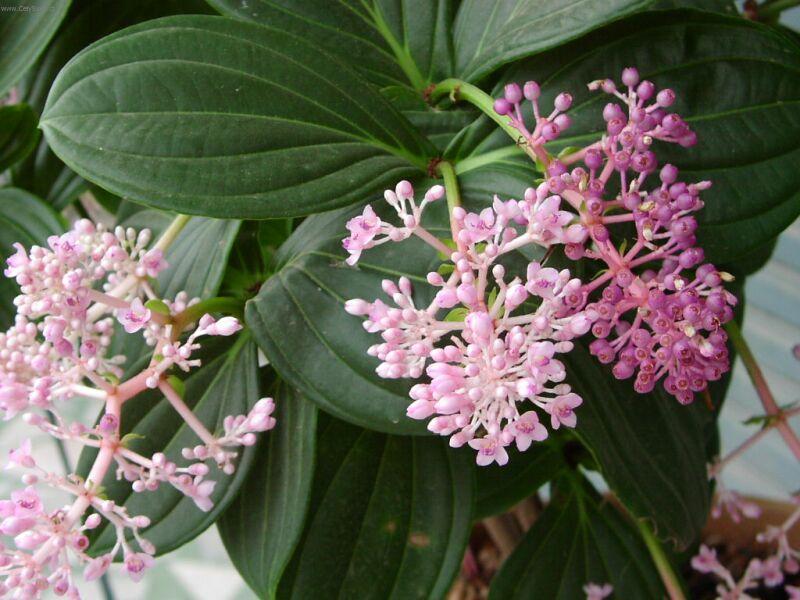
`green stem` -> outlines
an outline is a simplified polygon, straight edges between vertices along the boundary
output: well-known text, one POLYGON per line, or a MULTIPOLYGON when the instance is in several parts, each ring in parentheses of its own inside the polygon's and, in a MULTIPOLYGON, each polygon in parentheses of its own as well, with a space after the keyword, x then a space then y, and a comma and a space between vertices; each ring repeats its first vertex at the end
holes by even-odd
POLYGON ((415 89, 421 92, 426 88, 427 82, 419 70, 417 65, 408 51, 408 49, 400 44, 391 31, 382 14, 378 8, 370 10, 376 28, 386 41, 393 53, 399 65, 415 89))
POLYGON ((777 403, 757 362, 738 325, 735 321, 730 321, 724 326, 732 344, 737 352, 745 367, 758 395, 766 414, 775 418, 775 425, 787 445, 794 455, 796 459, 800 461, 800 440, 787 421, 786 416, 777 403))
POLYGON ((438 169, 444 180, 444 184, 452 235, 454 241, 457 242, 458 227, 453 217, 453 210, 457 207, 461 207, 461 198, 455 169, 452 163, 445 161, 438 163, 438 169))
POLYGON ((535 163, 543 158, 547 158, 546 151, 539 149, 543 156, 538 156, 534 148, 525 143, 521 133, 510 124, 507 117, 497 114, 494 108, 494 99, 476 86, 455 78, 449 78, 436 85, 429 95, 431 103, 448 94, 453 101, 464 100, 472 104, 497 123, 535 163))
POLYGON ((215 312, 240 317, 243 315, 243 300, 230 297, 216 297, 204 300, 188 307, 182 312, 176 315, 173 321, 176 331, 179 332, 191 323, 195 322, 201 317, 206 314, 215 312))
POLYGON ((497 123, 510 137, 516 141, 520 139, 520 133, 508 123, 507 118, 496 113, 494 109, 494 99, 477 87, 464 81, 454 78, 449 78, 437 84, 430 94, 430 100, 432 104, 445 95, 449 95, 453 101, 464 100, 473 105, 497 123))
POLYGON ((158 240, 154 247, 164 251, 171 245, 191 218, 190 215, 178 214, 173 220, 158 240))
POLYGON ((782 12, 789 9, 800 5, 800 0, 769 0, 758 6, 758 21, 777 22, 780 18, 782 12))
POLYGON ((655 536, 648 525, 642 520, 637 520, 637 525, 641 535, 656 566, 670 600, 685 600, 682 584, 665 553, 660 542, 655 536))

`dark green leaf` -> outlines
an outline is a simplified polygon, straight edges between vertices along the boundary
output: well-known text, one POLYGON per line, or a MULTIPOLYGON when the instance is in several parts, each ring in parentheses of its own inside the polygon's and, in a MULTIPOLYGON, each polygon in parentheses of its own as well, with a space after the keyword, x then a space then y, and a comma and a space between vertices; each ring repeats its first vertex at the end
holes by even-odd
POLYGON ((0 98, 4 95, 24 74, 44 49, 66 14, 70 3, 69 0, 31 0, 24 3, 3 5, 3 11, 0 15, 0 98))
POLYGON ((587 351, 587 340, 576 344, 574 350, 564 357, 568 375, 568 381, 585 401, 578 410, 578 426, 575 432, 593 454, 604 478, 630 511, 638 517, 649 519, 655 526, 657 535, 672 542, 675 547, 682 549, 697 539, 707 518, 711 492, 706 471, 705 430, 715 417, 701 401, 687 407, 680 405, 659 386, 651 393, 642 395, 633 391, 631 380, 619 381, 587 351))
POLYGON ((4 171, 27 156, 35 146, 41 133, 37 130, 37 118, 33 111, 28 105, 20 104, 11 106, 0 107, 0 174, 4 171))
MULTIPOLYGON (((585 83, 601 77, 618 77, 623 67, 635 62, 642 76, 675 90, 679 98, 674 108, 695 128, 700 142, 691 149, 661 143, 656 150, 661 162, 674 162, 690 180, 710 179, 715 185, 703 194, 706 205, 699 215, 698 237, 709 258, 717 264, 733 265, 746 260, 751 270, 761 265, 750 260, 751 254, 767 245, 800 214, 800 171, 794 167, 800 157, 800 46, 779 31, 740 19, 686 11, 636 16, 591 34, 574 43, 526 61, 508 75, 509 80, 537 79, 543 87, 543 106, 549 106, 556 94, 566 89, 573 94, 572 127, 553 149, 597 139, 604 124, 600 113, 609 96, 587 91, 585 83)), ((520 153, 495 126, 484 121, 462 133, 450 151, 465 162, 460 169, 487 161, 506 159, 520 153)))
POLYGON ((346 65, 303 40, 274 29, 218 17, 186 16, 155 20, 111 35, 79 54, 59 76, 50 94, 41 123, 52 149, 74 170, 117 195, 146 204, 186 213, 225 217, 264 218, 304 214, 352 203, 381 186, 423 169, 434 150, 413 127, 346 65))
MULTIPOLYGON (((345 254, 341 247, 345 221, 362 209, 356 208, 315 215, 304 221, 277 255, 278 270, 264 285, 256 298, 247 303, 246 320, 260 346, 282 377, 325 410, 347 421, 373 429, 395 433, 423 433, 424 425, 405 416, 410 380, 388 380, 379 378, 374 371, 378 361, 366 355, 367 348, 376 342, 376 336, 363 330, 359 319, 348 315, 343 308, 344 301, 351 298, 373 299, 381 295, 380 280, 405 275, 419 283, 427 272, 435 269, 438 261, 435 251, 415 238, 400 244, 386 244, 372 250, 362 258, 357 269, 344 264, 345 254)), ((420 285, 421 299, 432 297, 425 285, 420 285)), ((375 202, 376 211, 383 209, 375 202)))
POLYGON ((220 533, 231 560, 250 587, 261 597, 274 598, 281 576, 289 561, 302 533, 313 478, 316 442, 317 409, 315 405, 305 400, 296 392, 284 384, 279 384, 275 394, 277 426, 260 440, 254 460, 254 465, 234 502, 228 508, 218 522, 220 533))
POLYGON ((453 15, 453 0, 346 0, 335 2, 324 0, 253 0, 245 3, 234 0, 209 0, 210 4, 224 14, 278 28, 308 39, 313 39, 326 51, 348 61, 368 78, 379 85, 410 84, 419 92, 431 83, 452 75, 453 59, 450 40, 453 15))
POLYGON ((491 581, 490 600, 513 600, 544 598, 555 600, 584 598, 583 586, 589 583, 613 585, 613 598, 662 598, 664 592, 658 573, 634 524, 621 515, 613 505, 603 499, 584 481, 573 481, 566 484, 566 498, 558 494, 491 581))
POLYGON ((564 43, 604 24, 652 4, 652 0, 627 0, 581 1, 577 3, 573 0, 496 0, 489 2, 485 0, 464 0, 458 10, 454 28, 454 40, 456 59, 456 73, 463 79, 471 81, 478 80, 505 64, 564 43))
MULTIPOLYGON (((14 251, 12 245, 18 241, 27 248, 34 244, 44 245, 48 236, 63 232, 64 224, 60 216, 40 199, 22 190, 14 188, 2 188, 0 192, 0 250, 0 263, 4 269, 5 261, 14 251)), ((13 300, 19 293, 19 288, 15 282, 0 275, 0 328, 5 329, 13 323, 15 312, 13 300)))
POLYGON ((460 565, 469 534, 473 505, 473 479, 469 453, 449 450, 442 439, 389 436, 356 428, 334 420, 322 427, 317 447, 317 461, 308 516, 301 541, 280 583, 278 598, 392 598, 403 599, 444 597, 460 565))
MULTIPOLYGON (((235 474, 229 477, 214 468, 207 478, 218 482, 211 497, 215 507, 208 513, 202 511, 189 499, 168 484, 164 484, 155 492, 132 493, 129 481, 116 481, 113 468, 102 483, 109 498, 126 507, 131 515, 143 514, 153 521, 143 535, 155 545, 159 554, 164 554, 188 542, 210 526, 233 499, 245 479, 254 457, 254 448, 242 452, 235 474)), ((185 402, 212 433, 222 431, 222 419, 229 414, 247 414, 259 398, 256 347, 246 335, 240 335, 234 343, 207 343, 203 366, 194 370, 185 380, 185 402)), ((130 449, 148 458, 155 452, 164 452, 170 460, 182 465, 181 448, 194 446, 200 441, 158 390, 150 390, 135 397, 124 405, 121 422, 123 434, 136 434, 127 445, 130 449)), ((113 530, 105 523, 92 532, 92 552, 96 555, 109 551, 117 538, 113 530)), ((87 449, 81 455, 76 473, 86 476, 97 451, 87 449)))
POLYGON ((560 449, 556 444, 547 443, 534 445, 522 454, 514 449, 509 450, 510 461, 502 467, 494 463, 484 467, 475 466, 477 491, 475 518, 480 519, 505 512, 519 502, 535 493, 541 486, 555 478, 566 466, 560 449))
MULTIPOLYGON (((20 97, 40 114, 44 108, 46 97, 57 74, 70 59, 89 44, 121 28, 150 19, 171 14, 210 12, 203 0, 74 0, 60 28, 39 60, 18 85, 20 97)), ((36 193, 60 210, 87 188, 83 179, 68 168, 49 149, 43 139, 36 153, 15 169, 14 184, 36 193)))

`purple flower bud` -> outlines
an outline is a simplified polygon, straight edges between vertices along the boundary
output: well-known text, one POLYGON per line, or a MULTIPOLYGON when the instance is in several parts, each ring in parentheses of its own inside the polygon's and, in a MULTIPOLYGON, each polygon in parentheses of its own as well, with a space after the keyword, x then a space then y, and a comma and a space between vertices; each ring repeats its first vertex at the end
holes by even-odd
POLYGON ((558 127, 555 123, 549 122, 542 127, 542 137, 547 141, 551 141, 555 139, 559 136, 560 132, 558 127))
POLYGON ((643 80, 638 86, 636 92, 640 99, 644 100, 648 100, 652 97, 655 92, 655 85, 651 82, 647 80, 643 80))
POLYGON ((560 132, 568 129, 571 124, 571 119, 568 115, 564 114, 559 114, 561 115, 556 116, 553 122, 558 128, 560 132))
POLYGON ((526 99, 533 101, 537 100, 540 96, 540 86, 534 81, 529 81, 524 84, 523 92, 526 99))
POLYGON ((662 121, 661 124, 666 130, 671 131, 681 126, 683 122, 681 118, 678 114, 674 113, 670 113, 665 116, 662 121))
POLYGON ((660 178, 662 182, 668 185, 674 183, 677 178, 678 173, 678 169, 673 165, 668 163, 663 166, 660 172, 660 178))
POLYGON ((628 67, 623 69, 621 79, 624 84, 629 87, 634 87, 638 84, 640 79, 639 74, 637 69, 632 67, 628 67))
POLYGON ((565 111, 569 109, 571 105, 573 100, 572 96, 568 93, 562 91, 556 98, 554 102, 554 107, 559 111, 565 111))
POLYGON ((657 94, 656 101, 658 105, 665 108, 671 106, 674 102, 676 98, 674 91, 668 88, 662 90, 657 94))
POLYGON ((506 101, 512 104, 518 104, 522 99, 522 91, 519 85, 515 83, 510 83, 504 86, 504 93, 506 101))
POLYGON ((619 119, 624 120, 626 117, 626 115, 618 104, 611 102, 606 104, 603 110, 603 116, 604 120, 609 121, 612 119, 619 119))
POLYGON ((584 162, 589 169, 594 170, 598 169, 602 166, 603 162, 603 155, 601 151, 594 149, 589 149, 585 154, 584 158, 584 162))
POLYGON ((512 105, 504 98, 499 98, 494 101, 494 109, 497 114, 505 116, 511 114, 513 109, 512 105))
POLYGON ((626 124, 622 119, 613 118, 607 122, 607 131, 609 135, 614 136, 618 135, 624 128, 626 124))

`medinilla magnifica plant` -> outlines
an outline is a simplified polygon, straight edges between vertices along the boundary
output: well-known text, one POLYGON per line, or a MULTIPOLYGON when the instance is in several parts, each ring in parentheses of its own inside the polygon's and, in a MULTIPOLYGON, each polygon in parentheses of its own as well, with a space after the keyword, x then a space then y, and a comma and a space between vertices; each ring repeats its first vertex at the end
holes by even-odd
POLYGON ((0 9, 0 252, 6 263, 0 294, 0 411, 81 454, 63 473, 39 458, 40 439, 7 439, 9 468, 22 482, 0 505, 0 597, 80 596, 83 585, 118 567, 138 582, 157 559, 216 523, 234 566, 259 597, 458 598, 482 576, 492 598, 682 598, 693 594, 682 577, 692 569, 713 577, 708 595, 741 599, 781 585, 794 598, 798 555, 788 536, 800 512, 762 532, 763 555, 731 569, 699 538, 706 519, 726 511, 736 520, 757 516, 759 507, 720 484, 722 469, 774 428, 800 460, 800 442, 788 420, 798 409, 777 403, 740 332, 743 281, 766 262, 777 237, 800 213, 797 143, 800 132, 800 50, 795 33, 775 23, 787 2, 748 3, 744 16, 726 1, 384 0, 171 0, 39 0, 0 9), (736 354, 744 360, 764 406, 750 440, 720 458, 717 421, 736 354), (476 577, 486 536, 506 560, 476 577))

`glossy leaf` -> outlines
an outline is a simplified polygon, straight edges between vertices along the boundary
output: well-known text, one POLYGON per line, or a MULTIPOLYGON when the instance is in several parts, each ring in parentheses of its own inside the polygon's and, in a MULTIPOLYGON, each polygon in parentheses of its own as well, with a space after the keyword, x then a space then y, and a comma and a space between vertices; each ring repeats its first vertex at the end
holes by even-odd
POLYGON ((572 0, 496 0, 489 2, 482 0, 464 0, 459 8, 454 28, 454 42, 456 58, 456 72, 461 78, 471 81, 479 80, 505 64, 556 46, 612 21, 652 4, 652 0, 607 0, 600 2, 576 2, 572 0))
POLYGON ((460 565, 469 534, 473 503, 473 480, 469 453, 449 450, 443 440, 390 436, 353 427, 332 419, 321 428, 317 449, 317 460, 309 511, 301 541, 280 583, 278 598, 338 597, 343 598, 439 598, 445 595, 460 565))
MULTIPOLYGON (((50 235, 61 233, 65 227, 61 217, 40 199, 22 190, 14 188, 1 188, 0 193, 0 249, 0 263, 5 269, 5 260, 14 252, 12 245, 18 241, 27 248, 34 244, 44 245, 50 235)), ((0 327, 4 330, 13 323, 15 312, 12 300, 20 293, 19 288, 15 281, 8 279, 0 274, 0 327)))
MULTIPOLYGON (((39 114, 43 111, 48 92, 57 74, 72 57, 91 43, 122 28, 150 19, 172 14, 212 12, 202 0, 74 0, 61 26, 35 65, 18 84, 19 96, 39 114)), ((86 189, 85 181, 67 167, 48 148, 46 141, 42 140, 36 152, 14 170, 14 184, 38 195, 60 210, 86 189)))
POLYGON ((476 466, 476 503, 475 518, 480 519, 505 512, 519 502, 535 493, 539 488, 556 477, 566 466, 560 447, 551 443, 534 445, 525 452, 519 452, 515 449, 509 449, 510 461, 502 467, 494 463, 484 467, 476 466))
POLYGON ((346 65, 305 41, 278 30, 218 17, 186 16, 161 19, 133 27, 106 38, 79 54, 62 72, 51 91, 41 124, 52 149, 76 172, 116 194, 141 203, 186 213, 223 217, 263 218, 305 214, 354 202, 373 190, 424 168, 433 149, 400 114, 346 65), (110 93, 97 94, 98 86, 110 93))
POLYGON ((29 154, 36 144, 39 138, 39 132, 37 128, 37 120, 36 116, 30 107, 24 104, 0 107, 0 174, 29 154))
MULTIPOLYGON (((606 76, 616 77, 634 59, 642 76, 675 90, 679 99, 673 108, 687 119, 698 134, 699 144, 689 149, 661 144, 658 148, 659 161, 675 163, 690 180, 712 179, 714 186, 703 194, 706 206, 699 214, 698 238, 711 261, 733 267, 770 242, 800 214, 800 171, 794 168, 800 155, 800 46, 779 31, 738 19, 686 11, 637 16, 613 25, 570 44, 524 62, 507 76, 509 80, 537 79, 543 87, 542 102, 548 107, 557 93, 568 89, 575 99, 570 113, 574 124, 554 148, 587 143, 599 136, 602 106, 610 100, 606 94, 588 92, 585 82, 606 76)), ((449 151, 465 163, 461 168, 521 155, 495 126, 483 120, 462 133, 449 151)), ((749 261, 751 269, 762 265, 749 261)))
POLYGON ((302 533, 313 479, 316 443, 317 411, 315 405, 305 400, 295 391, 284 384, 279 384, 275 392, 277 426, 260 440, 254 459, 254 465, 234 502, 230 505, 218 522, 220 533, 231 561, 248 584, 260 597, 274 597, 281 576, 289 561, 302 533))
POLYGON ((681 405, 658 386, 655 391, 645 395, 634 393, 631 380, 619 381, 587 351, 588 339, 583 339, 565 358, 569 382, 584 400, 578 411, 577 435, 591 451, 606 481, 630 511, 638 517, 650 520, 660 538, 670 541, 675 548, 682 549, 697 540, 708 515, 711 490, 707 477, 705 444, 707 428, 716 417, 701 401, 689 406, 681 405))
POLYGON ((541 598, 560 600, 586 597, 582 587, 590 582, 601 585, 609 582, 613 587, 613 598, 659 598, 665 595, 658 573, 634 524, 620 514, 612 504, 604 500, 584 481, 574 481, 567 484, 532 527, 491 581, 489 600, 514 600, 541 598))
MULTIPOLYGON (((405 416, 411 380, 388 380, 379 378, 374 370, 378 362, 366 354, 367 347, 375 343, 375 336, 364 331, 359 320, 345 313, 343 306, 346 299, 361 297, 370 300, 381 295, 380 279, 407 275, 417 282, 430 270, 434 270, 437 259, 435 252, 418 239, 412 239, 400 244, 386 244, 372 250, 362 258, 357 269, 345 265, 341 241, 346 219, 361 211, 360 207, 311 216, 304 221, 277 254, 277 272, 264 284, 256 298, 247 303, 246 320, 260 346, 281 376, 319 406, 337 417, 368 428, 400 434, 425 432, 424 425, 405 416)), ((425 285, 419 285, 421 300, 432 297, 425 285)))
POLYGON ((4 95, 24 74, 44 49, 66 14, 70 4, 70 0, 31 0, 23 4, 13 5, 5 5, 0 22, 0 98, 4 95))
MULTIPOLYGON (((213 467, 207 479, 216 480, 217 484, 211 497, 215 507, 209 512, 203 512, 189 499, 171 486, 164 484, 155 492, 132 493, 129 481, 117 481, 112 468, 102 483, 109 498, 126 507, 131 515, 143 514, 153 522, 142 534, 156 546, 158 554, 164 554, 188 542, 214 523, 235 496, 245 479, 254 457, 254 448, 243 450, 234 474, 228 477, 213 467)), ((259 398, 256 346, 248 337, 241 334, 233 344, 206 342, 203 366, 195 369, 185 380, 185 402, 210 432, 221 432, 223 418, 230 414, 246 414, 259 398)), ((127 444, 130 449, 146 457, 160 451, 179 464, 185 463, 180 454, 182 448, 195 446, 200 441, 158 390, 149 390, 135 397, 125 404, 122 415, 122 435, 132 433, 138 435, 127 444)), ((98 555, 110 550, 117 539, 113 529, 105 522, 92 533, 92 554, 98 555)), ((84 475, 88 472, 96 452, 85 449, 80 458, 77 472, 84 475)))
POLYGON ((348 61, 369 79, 379 85, 411 85, 418 90, 452 74, 453 57, 450 41, 453 12, 453 0, 347 0, 332 2, 325 0, 253 0, 245 3, 234 0, 209 0, 210 4, 226 15, 279 28, 307 39, 313 39, 326 51, 348 61))

